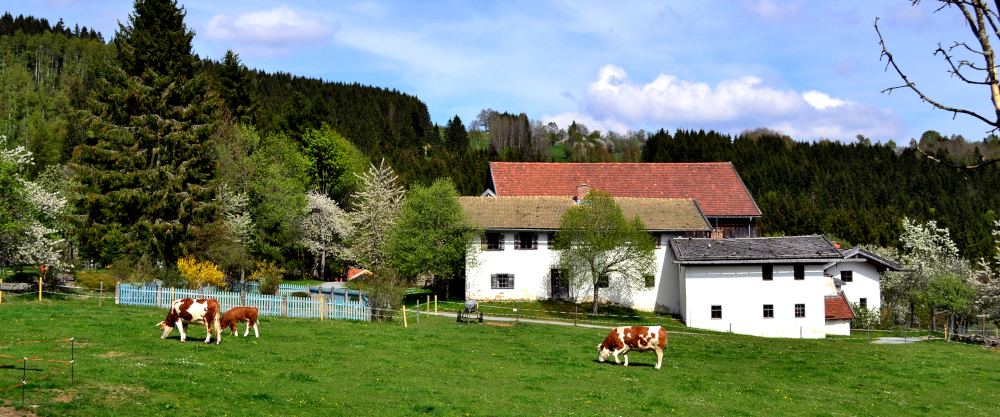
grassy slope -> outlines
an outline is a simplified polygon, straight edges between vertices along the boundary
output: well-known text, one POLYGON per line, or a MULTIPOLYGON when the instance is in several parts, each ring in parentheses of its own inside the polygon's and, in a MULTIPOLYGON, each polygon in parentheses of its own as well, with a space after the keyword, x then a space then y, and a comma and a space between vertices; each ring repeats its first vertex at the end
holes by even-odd
MULTIPOLYGON (((200 343, 201 330, 193 330, 188 343, 179 343, 177 333, 162 341, 154 324, 164 317, 163 309, 113 306, 97 309, 95 301, 4 301, 0 306, 0 341, 52 339, 71 337, 92 339, 77 346, 76 387, 70 386, 68 373, 56 375, 28 387, 28 402, 42 405, 35 411, 42 415, 205 415, 206 411, 216 415, 498 415, 586 414, 605 415, 635 413, 705 415, 958 415, 995 415, 1000 409, 1000 354, 973 346, 932 342, 904 346, 868 345, 857 339, 835 338, 816 341, 785 340, 715 335, 672 335, 662 371, 653 369, 654 354, 633 354, 630 368, 597 363, 595 347, 606 335, 606 330, 545 325, 494 326, 486 325, 458 325, 448 318, 426 319, 405 329, 400 325, 274 318, 263 318, 260 339, 225 337, 220 347, 200 343), (74 394, 69 404, 50 400, 74 394)), ((32 356, 52 348, 47 344, 0 345, 0 355, 32 356)), ((0 368, 0 388, 20 382, 21 369, 0 368)), ((50 372, 55 364, 31 362, 28 379, 50 372)), ((0 392, 0 399, 12 404, 21 398, 17 389, 0 392)), ((64 358, 68 354, 62 349, 45 357, 64 358)))

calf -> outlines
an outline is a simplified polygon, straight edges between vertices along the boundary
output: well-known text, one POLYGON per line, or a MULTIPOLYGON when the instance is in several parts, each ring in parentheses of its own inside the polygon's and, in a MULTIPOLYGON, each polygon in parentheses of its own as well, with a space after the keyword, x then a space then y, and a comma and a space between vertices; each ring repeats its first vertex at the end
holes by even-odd
POLYGON ((259 338, 258 327, 258 309, 255 307, 234 307, 226 312, 222 317, 221 324, 223 328, 231 329, 231 334, 238 336, 237 324, 241 322, 247 322, 247 328, 244 337, 248 336, 249 330, 252 326, 255 333, 255 337, 259 338))
POLYGON ((211 343, 213 326, 216 333, 216 345, 220 344, 221 340, 220 313, 221 309, 217 299, 199 299, 183 298, 173 302, 165 320, 157 324, 163 331, 160 339, 165 339, 176 327, 180 333, 181 342, 186 342, 186 326, 190 323, 200 324, 204 325, 207 335, 205 343, 211 343))
POLYGON ((616 363, 621 363, 617 355, 624 354, 624 366, 628 366, 628 359, 627 352, 632 351, 644 352, 654 350, 657 356, 656 369, 660 369, 663 355, 662 350, 666 347, 667 335, 663 327, 658 326, 644 327, 626 327, 614 328, 604 341, 598 345, 599 361, 603 363, 609 355, 614 355, 616 363))

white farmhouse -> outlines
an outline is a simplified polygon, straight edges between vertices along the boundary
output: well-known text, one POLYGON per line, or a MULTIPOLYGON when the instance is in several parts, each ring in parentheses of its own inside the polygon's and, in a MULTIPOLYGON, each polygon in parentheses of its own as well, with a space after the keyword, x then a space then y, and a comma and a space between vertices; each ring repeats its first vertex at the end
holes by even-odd
POLYGON ((555 252, 549 246, 563 214, 592 187, 612 193, 628 218, 639 216, 656 239, 656 275, 646 278, 646 288, 633 293, 616 292, 614 285, 601 291, 599 301, 679 316, 688 326, 760 336, 818 338, 830 334, 849 334, 853 312, 850 302, 866 308, 880 308, 880 272, 901 269, 897 264, 860 249, 843 250, 823 236, 757 238, 757 220, 761 213, 731 163, 633 164, 492 163, 488 189, 479 197, 460 197, 460 201, 470 222, 484 231, 475 261, 466 262, 466 296, 478 300, 522 300, 563 299, 579 302, 591 301, 594 288, 571 288, 559 278, 555 252))
MULTIPOLYGON (((559 276, 559 270, 554 267, 556 255, 550 244, 563 214, 575 204, 575 199, 568 197, 461 197, 459 200, 470 222, 485 230, 480 242, 481 250, 477 255, 477 262, 468 262, 466 273, 466 292, 468 298, 480 300, 518 300, 567 299, 585 301, 593 294, 592 288, 570 288, 559 276)), ((621 304, 648 311, 679 312, 678 271, 666 243, 670 239, 691 231, 708 232, 712 229, 693 199, 615 198, 627 218, 640 216, 656 242, 657 275, 648 277, 646 289, 635 293, 615 293, 613 287, 601 291, 602 302, 621 304)))

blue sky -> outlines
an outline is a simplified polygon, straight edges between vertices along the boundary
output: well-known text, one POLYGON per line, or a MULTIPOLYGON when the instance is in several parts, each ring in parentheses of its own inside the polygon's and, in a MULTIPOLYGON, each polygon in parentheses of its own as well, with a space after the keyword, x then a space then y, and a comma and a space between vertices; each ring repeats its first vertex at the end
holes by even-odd
MULTIPOLYGON (((444 124, 457 113, 467 124, 482 108, 527 113, 529 117, 566 126, 574 119, 598 130, 689 128, 734 132, 761 126, 776 128, 802 141, 826 138, 850 141, 859 133, 877 140, 893 139, 902 144, 930 129, 978 140, 986 135, 986 125, 963 115, 956 117, 920 102, 912 91, 879 92, 901 82, 893 72, 885 72, 874 27, 876 16, 889 47, 909 77, 931 97, 947 104, 992 114, 988 90, 967 86, 946 74, 946 63, 932 55, 939 42, 974 41, 956 9, 935 12, 933 0, 912 7, 909 1, 859 1, 737 0, 715 1, 557 1, 461 2, 369 1, 365 2, 225 0, 186 2, 189 26, 196 30, 195 49, 202 56, 218 58, 232 47, 250 68, 387 87, 418 96, 427 103, 434 123, 444 124)), ((4 10, 94 27, 110 37, 132 9, 131 0, 44 0, 31 2, 0 0, 4 10)))

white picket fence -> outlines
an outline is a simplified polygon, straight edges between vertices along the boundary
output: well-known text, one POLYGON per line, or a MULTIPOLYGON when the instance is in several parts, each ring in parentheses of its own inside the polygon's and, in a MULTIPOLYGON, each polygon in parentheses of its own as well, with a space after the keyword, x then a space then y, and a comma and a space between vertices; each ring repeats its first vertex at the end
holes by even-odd
POLYGON ((126 284, 117 284, 115 295, 115 304, 134 306, 144 306, 168 308, 174 300, 185 298, 215 298, 220 304, 223 312, 231 308, 240 306, 257 307, 259 315, 307 318, 345 319, 369 321, 371 317, 371 309, 367 304, 367 298, 356 291, 329 298, 321 298, 289 297, 285 295, 272 296, 255 293, 242 294, 238 292, 221 291, 214 289, 185 289, 126 284))

